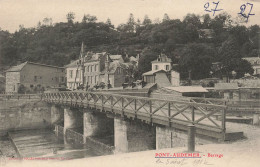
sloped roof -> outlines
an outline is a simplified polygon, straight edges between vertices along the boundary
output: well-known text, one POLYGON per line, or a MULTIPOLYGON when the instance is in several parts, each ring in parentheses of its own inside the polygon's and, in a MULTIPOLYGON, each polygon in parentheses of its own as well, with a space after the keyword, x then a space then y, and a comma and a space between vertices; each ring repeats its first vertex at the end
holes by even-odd
POLYGON ((138 59, 136 57, 132 56, 129 58, 130 62, 132 61, 137 62, 138 62, 138 59))
POLYGON ((77 64, 78 60, 76 60, 67 65, 65 65, 65 68, 68 68, 77 67, 77 64))
POLYGON ((36 65, 49 67, 54 68, 64 68, 62 67, 55 66, 43 64, 31 62, 26 61, 26 62, 23 63, 16 66, 12 66, 11 68, 6 71, 7 72, 16 72, 20 71, 24 68, 26 64, 31 64, 36 65))
POLYGON ((161 69, 162 70, 152 70, 142 74, 144 76, 149 75, 153 75, 158 72, 162 72, 161 71, 166 73, 166 71, 161 69))
POLYGON ((85 56, 84 61, 85 62, 98 61, 100 57, 104 56, 108 53, 104 52, 100 53, 94 53, 90 52, 85 56))
POLYGON ((198 93, 203 92, 207 92, 209 91, 201 86, 178 86, 176 87, 163 87, 166 89, 182 93, 193 93, 191 92, 198 93))
POLYGON ((6 71, 9 72, 21 71, 23 67, 28 63, 26 62, 23 63, 16 66, 13 66, 6 71))
POLYGON ((123 59, 122 56, 123 55, 109 55, 109 56, 113 61, 123 59))
POLYGON ((236 83, 215 83, 215 90, 231 90, 238 89, 238 84, 236 83))
POLYGON ((159 62, 165 63, 166 62, 170 63, 173 61, 164 54, 160 54, 162 55, 159 55, 157 59, 151 62, 154 63, 161 63, 159 62))
MULTIPOLYGON (((118 61, 113 61, 115 62, 110 62, 109 65, 109 74, 114 74, 115 73, 117 68, 120 67, 124 69, 127 69, 129 67, 127 63, 122 63, 118 61)), ((105 69, 100 73, 103 74, 105 73, 105 69)))

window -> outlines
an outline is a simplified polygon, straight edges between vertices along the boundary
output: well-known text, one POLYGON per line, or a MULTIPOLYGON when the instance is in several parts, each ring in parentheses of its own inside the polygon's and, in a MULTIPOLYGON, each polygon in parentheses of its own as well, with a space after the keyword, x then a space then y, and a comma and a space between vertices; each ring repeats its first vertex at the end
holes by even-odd
POLYGON ((168 72, 169 68, 169 65, 166 65, 166 69, 168 72))
POLYGON ((37 76, 34 76, 34 82, 37 82, 37 76))
POLYGON ((13 91, 15 91, 15 85, 13 85, 13 91))
POLYGON ((77 73, 76 78, 80 78, 80 70, 77 70, 76 73, 77 73))
POLYGON ((158 65, 156 65, 154 66, 155 70, 158 70, 158 65))
POLYGON ((96 84, 98 80, 98 76, 95 76, 95 82, 96 84))
POLYGON ((95 71, 98 71, 98 65, 95 65, 95 71))
POLYGON ((69 73, 69 77, 72 78, 73 78, 73 70, 70 70, 69 73))
POLYGON ((91 78, 90 83, 92 84, 93 75, 92 77, 91 75, 91 78))
POLYGON ((64 82, 64 77, 61 77, 61 82, 64 82))
POLYGON ((90 72, 90 66, 88 66, 88 70, 86 71, 90 72))

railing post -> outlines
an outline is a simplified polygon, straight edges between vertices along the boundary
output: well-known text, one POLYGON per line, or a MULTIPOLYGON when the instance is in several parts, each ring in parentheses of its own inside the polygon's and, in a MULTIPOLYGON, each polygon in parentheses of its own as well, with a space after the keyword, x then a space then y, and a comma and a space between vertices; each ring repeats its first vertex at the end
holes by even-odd
POLYGON ((152 101, 151 99, 149 103, 150 115, 150 123, 152 123, 152 101))
POLYGON ((134 101, 134 105, 135 113, 135 118, 137 118, 137 101, 135 97, 134 101))
POLYGON ((171 105, 169 101, 168 103, 168 117, 169 123, 169 127, 171 127, 171 117, 170 119, 171 115, 171 105))
POLYGON ((222 134, 223 140, 222 138, 223 142, 225 139, 226 125, 226 108, 224 108, 222 112, 222 134))
POLYGON ((122 103, 121 116, 122 117, 124 117, 124 99, 125 98, 121 97, 122 103))
POLYGON ((192 123, 194 126, 195 116, 195 108, 193 104, 192 106, 192 123))
POLYGON ((195 133, 196 129, 194 125, 188 125, 188 152, 194 152, 195 150, 195 133))

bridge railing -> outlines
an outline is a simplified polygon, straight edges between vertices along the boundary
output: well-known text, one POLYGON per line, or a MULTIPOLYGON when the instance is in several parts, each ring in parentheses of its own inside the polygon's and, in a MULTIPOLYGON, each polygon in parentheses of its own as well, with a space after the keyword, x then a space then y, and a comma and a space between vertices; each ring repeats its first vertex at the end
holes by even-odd
POLYGON ((51 93, 45 93, 42 95, 42 99, 48 102, 81 107, 91 107, 102 110, 112 112, 116 114, 120 114, 122 116, 126 116, 130 118, 136 118, 151 123, 161 124, 166 126, 185 125, 193 124, 204 129, 208 129, 210 131, 225 132, 226 128, 225 120, 227 107, 224 105, 209 104, 194 102, 189 102, 168 100, 164 100, 151 98, 131 96, 114 94, 103 93, 85 92, 55 92, 51 93), (221 116, 221 120, 216 120, 215 115, 221 116))
POLYGON ((40 99, 42 95, 40 94, 9 94, 11 95, 7 94, 0 94, 0 98, 3 99, 9 100, 12 99, 18 99, 16 100, 23 99, 40 99))

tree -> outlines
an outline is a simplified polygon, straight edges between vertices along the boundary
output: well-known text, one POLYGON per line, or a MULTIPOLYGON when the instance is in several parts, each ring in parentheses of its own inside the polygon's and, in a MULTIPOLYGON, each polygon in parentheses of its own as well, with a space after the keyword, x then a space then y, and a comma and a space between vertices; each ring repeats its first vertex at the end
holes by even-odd
POLYGON ((108 18, 106 22, 106 24, 111 26, 112 24, 110 18, 108 18))
POLYGON ((93 16, 89 14, 85 15, 85 13, 82 20, 82 23, 95 23, 97 21, 97 17, 95 16, 93 16))
POLYGON ((135 27, 136 23, 135 22, 134 16, 131 12, 127 22, 126 27, 127 32, 129 32, 133 33, 135 31, 135 27))
POLYGON ((214 47, 204 44, 193 43, 185 46, 181 53, 180 52, 180 57, 181 57, 179 62, 181 75, 182 78, 187 78, 188 76, 189 71, 191 71, 191 78, 194 79, 200 79, 208 77, 210 73, 211 67, 211 65, 213 61, 213 57, 215 57, 216 53, 214 47))
POLYGON ((167 21, 171 20, 170 19, 167 13, 165 13, 163 17, 163 21, 162 19, 163 22, 167 21))
POLYGON ((73 24, 73 20, 75 19, 75 13, 71 12, 70 12, 66 15, 68 23, 73 24))
POLYGON ((152 23, 151 19, 147 16, 149 15, 145 15, 144 18, 143 23, 141 24, 146 25, 148 25, 152 23))

